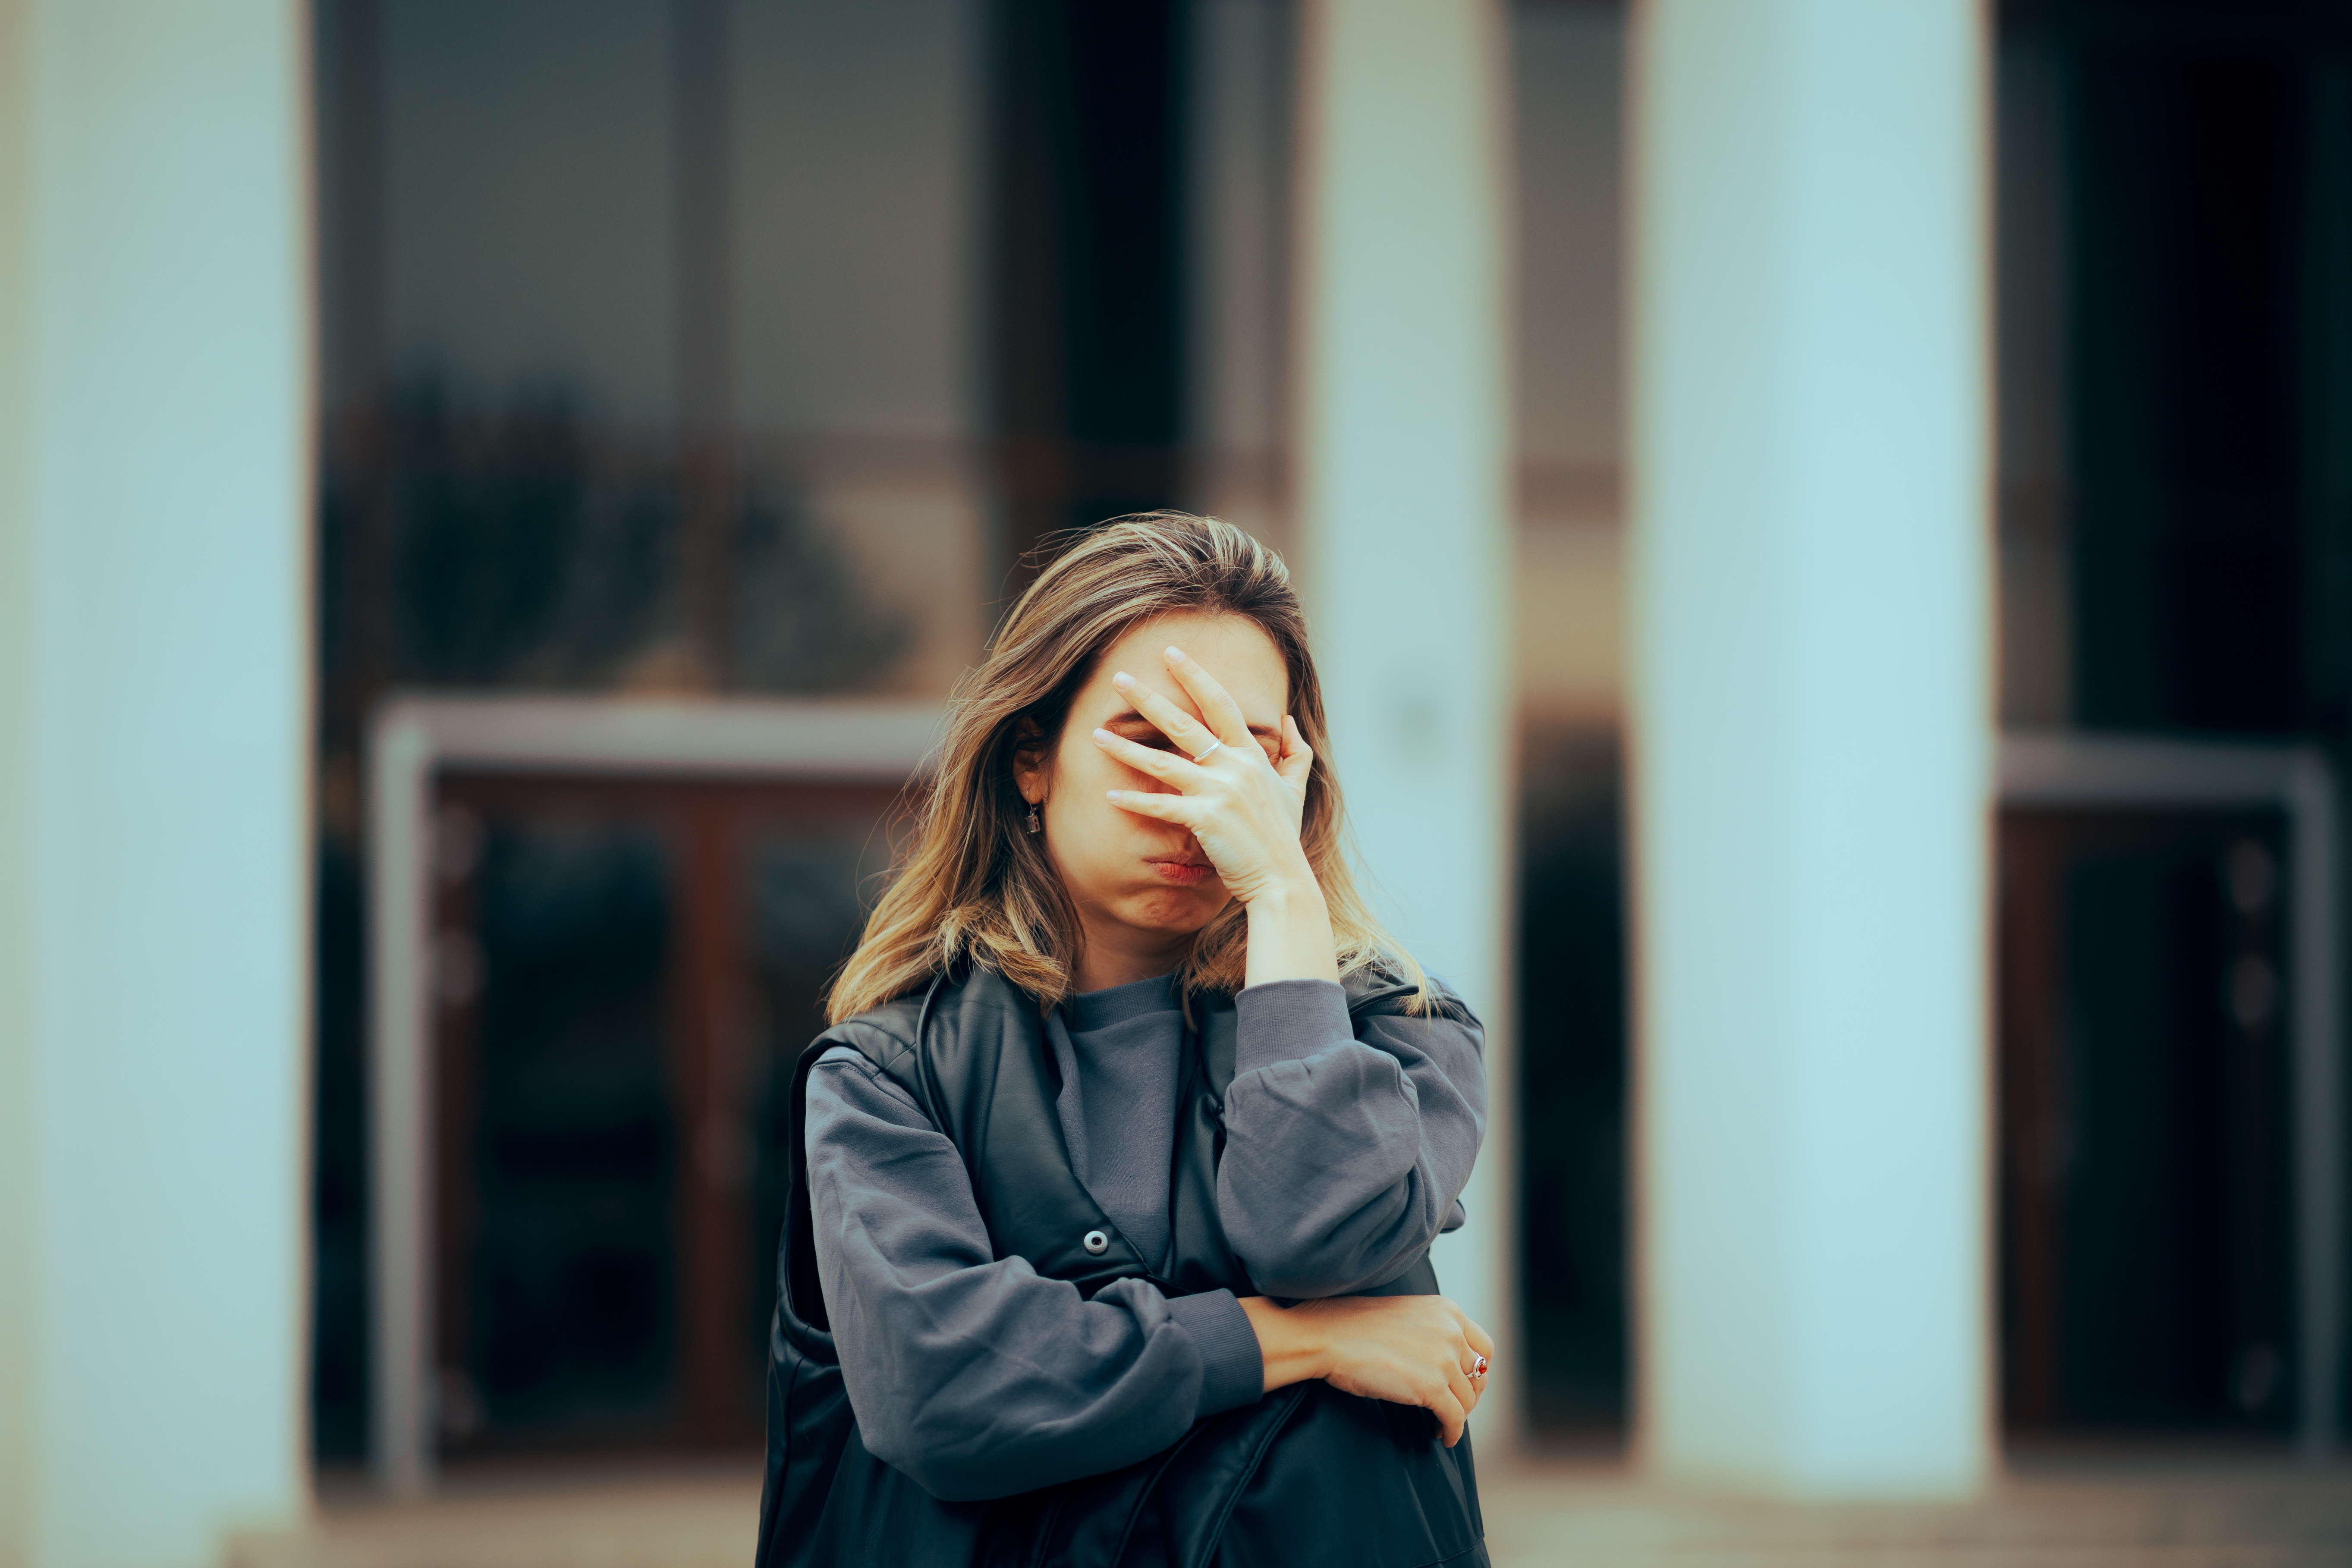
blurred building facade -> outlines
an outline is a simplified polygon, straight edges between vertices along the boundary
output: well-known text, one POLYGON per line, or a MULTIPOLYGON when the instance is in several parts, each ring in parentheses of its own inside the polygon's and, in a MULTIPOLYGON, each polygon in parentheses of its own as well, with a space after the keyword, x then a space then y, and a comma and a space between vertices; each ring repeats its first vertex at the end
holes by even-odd
POLYGON ((0 1497, 23 1562, 197 1561, 205 1530, 302 1507, 305 1466, 376 1464, 397 1479, 516 1456, 740 1450, 755 1440, 783 1083, 887 855, 904 763, 880 742, 740 747, 689 717, 723 709, 783 735, 815 712, 916 722, 975 657, 1041 539, 1125 510, 1177 504, 1239 521, 1291 555, 1318 621, 1343 771, 1402 931, 1496 1023, 1496 1135, 1445 1281, 1501 1329, 1517 1371, 1495 1428, 1538 1444, 1625 1444, 1670 1472, 1800 1493, 1966 1490, 2009 1441, 2125 1435, 2326 1441, 2344 1406, 2338 1295, 2345 1174, 2294 1028, 2319 993, 2291 791, 2342 759, 2352 653, 2344 385, 2352 346, 2352 26, 2330 5, 1934 5, 1192 0, 1092 7, 1035 0, 343 0, 197 6, 185 27, 28 0, 9 10, 5 358, 6 764, 7 1182, 6 1388, 0 1497), (118 1387, 81 1367, 130 1326, 97 1247, 278 1205, 236 1288, 282 1310, 236 1343, 287 1392, 136 1540, 89 1523, 118 1387), (226 958, 134 932, 133 973, 244 974, 189 1040, 250 1076, 186 1091, 221 1137, 286 1145, 273 1165, 132 1134, 78 1145, 110 1084, 153 1069, 182 1005, 90 1010, 112 906, 70 902, 84 885, 187 919, 236 887, 226 958), (415 886, 415 1158, 385 1164, 385 889, 415 886), (2003 791, 2000 734, 2162 739, 2100 792, 2003 791), (234 1174, 133 1224, 80 1196, 163 1159, 234 1174), (415 835, 383 836, 386 715, 426 746, 415 835), (187 552, 207 553, 213 622, 183 626, 131 593, 187 552), (204 140, 122 104, 274 103, 204 140), (411 1252, 386 1251, 386 1168, 415 1186, 411 1252), (315 430, 259 432, 236 408, 299 408, 315 384, 315 430), (2206 765, 2262 776, 2234 793, 2150 784, 2206 765), (310 965, 253 960, 310 910, 310 965), (311 694, 309 813, 288 781, 311 694), (383 1355, 405 1284, 415 1358, 383 1355), (225 236, 194 259, 148 236, 225 236))

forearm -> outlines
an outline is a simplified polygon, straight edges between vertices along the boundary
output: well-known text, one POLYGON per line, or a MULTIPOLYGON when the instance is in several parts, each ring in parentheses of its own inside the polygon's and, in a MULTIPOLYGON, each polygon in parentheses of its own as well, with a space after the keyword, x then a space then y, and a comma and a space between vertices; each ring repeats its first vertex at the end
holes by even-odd
POLYGON ((1335 1158, 1321 1165, 1277 1143, 1234 1151, 1231 1146, 1219 1182, 1219 1209, 1228 1237, 1259 1289, 1296 1299, 1349 1295, 1387 1283, 1411 1267, 1441 1233, 1452 1210, 1454 1193, 1433 1178, 1425 1160, 1412 1160, 1394 1177, 1382 1183, 1361 1163, 1335 1158))
MULTIPOLYGON (((1209 1368, 1171 1302, 1142 1280, 1118 1280, 1089 1301, 1009 1259, 966 1272, 951 1282, 860 1300, 849 1287, 834 1326, 847 1392, 866 1448, 946 1500, 973 1500, 1003 1496, 1123 1467, 1170 1445, 1212 1405, 1202 1397, 1209 1368)), ((1218 1408, 1248 1402, 1257 1391, 1244 1386, 1218 1408)), ((1254 1331, 1244 1313, 1236 1313, 1243 1335, 1254 1331)))
POLYGON ((992 1497, 1121 1466, 1172 1442, 1193 1419, 1255 1399, 1260 1373, 1251 1325, 1225 1291, 1170 1300, 1144 1281, 1118 1281, 1087 1301, 1069 1284, 1039 1277, 1023 1258, 995 1258, 957 1151, 917 1110, 857 1064, 827 1058, 812 1077, 809 1091, 809 1149, 817 1262, 850 1400, 868 1449, 945 1499, 992 1497))
POLYGON ((1380 1016, 1355 1023, 1337 985, 1281 984, 1241 994, 1235 1077, 1225 1099, 1227 1144, 1219 1172, 1219 1209, 1227 1234, 1260 1288, 1285 1297, 1316 1297, 1352 1292, 1388 1281, 1424 1251, 1445 1224, 1475 1159, 1483 1130, 1484 1096, 1476 1026, 1452 1018, 1380 1016))

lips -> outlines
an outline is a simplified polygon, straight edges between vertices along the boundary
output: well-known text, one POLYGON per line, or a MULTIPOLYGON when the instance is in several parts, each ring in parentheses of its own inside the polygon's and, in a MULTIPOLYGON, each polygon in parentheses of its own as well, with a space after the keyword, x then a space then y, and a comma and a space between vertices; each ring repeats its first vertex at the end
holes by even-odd
POLYGON ((1196 860, 1183 858, 1155 858, 1145 862, 1164 880, 1181 886, 1191 886, 1204 881, 1213 875, 1213 867, 1204 859, 1196 860))

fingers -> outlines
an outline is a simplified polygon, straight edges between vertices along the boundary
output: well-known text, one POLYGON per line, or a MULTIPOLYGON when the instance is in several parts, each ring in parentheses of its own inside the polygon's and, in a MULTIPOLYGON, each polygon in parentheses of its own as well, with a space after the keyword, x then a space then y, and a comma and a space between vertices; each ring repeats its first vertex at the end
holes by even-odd
POLYGON ((1475 1354, 1492 1359, 1496 1351, 1495 1343, 1486 1331, 1449 1298, 1439 1296, 1434 1299, 1441 1301, 1460 1326, 1465 1341, 1475 1354))
POLYGON ((1290 786, 1303 791, 1312 770, 1315 754, 1307 746, 1294 719, 1286 714, 1283 721, 1283 749, 1276 764, 1276 773, 1290 786))
POLYGON ((1194 700, 1217 739, 1236 748, 1252 741, 1246 721, 1236 702, 1216 679, 1180 648, 1171 645, 1163 654, 1168 667, 1194 700))
POLYGON ((1181 787, 1185 773, 1195 767, 1190 761, 1170 752, 1139 744, 1106 730, 1096 729, 1091 737, 1099 748, 1123 764, 1147 775, 1181 787))
POLYGON ((1483 1392, 1477 1382, 1459 1368, 1454 1370, 1448 1379, 1449 1391, 1466 1415, 1474 1410, 1483 1392))
POLYGON ((1452 1348, 1454 1357, 1451 1373, 1456 1394, 1466 1409, 1473 1409, 1486 1389, 1484 1375, 1488 1363, 1486 1356, 1471 1346, 1465 1335, 1456 1338, 1452 1348))
POLYGON ((1138 712, 1183 751, 1188 759, 1205 751, 1213 741, 1224 739, 1172 702, 1123 671, 1113 675, 1113 684, 1130 702, 1138 712))
POLYGON ((1467 1410, 1473 1409, 1483 1394, 1496 1346, 1488 1333, 1449 1299, 1438 1298, 1459 1328, 1458 1363, 1452 1379, 1457 1401, 1467 1410))
POLYGON ((1465 1427, 1468 1412, 1450 1389, 1433 1396, 1428 1406, 1440 1424, 1442 1439, 1444 1446, 1450 1448, 1457 1444, 1465 1427))
POLYGON ((1108 792, 1108 800, 1116 807, 1135 814, 1191 827, 1194 826, 1199 808, 1192 798, 1180 795, 1146 791, 1115 790, 1108 792))

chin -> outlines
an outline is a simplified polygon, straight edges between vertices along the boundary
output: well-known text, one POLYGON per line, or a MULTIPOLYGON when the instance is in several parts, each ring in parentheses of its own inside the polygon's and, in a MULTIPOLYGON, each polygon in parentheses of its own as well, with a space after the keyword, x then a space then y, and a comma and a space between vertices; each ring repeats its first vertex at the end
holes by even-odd
POLYGON ((1220 884, 1192 889, 1152 888, 1141 890, 1118 911, 1123 922, 1138 929, 1190 934, 1206 927, 1222 910, 1230 899, 1220 884))

